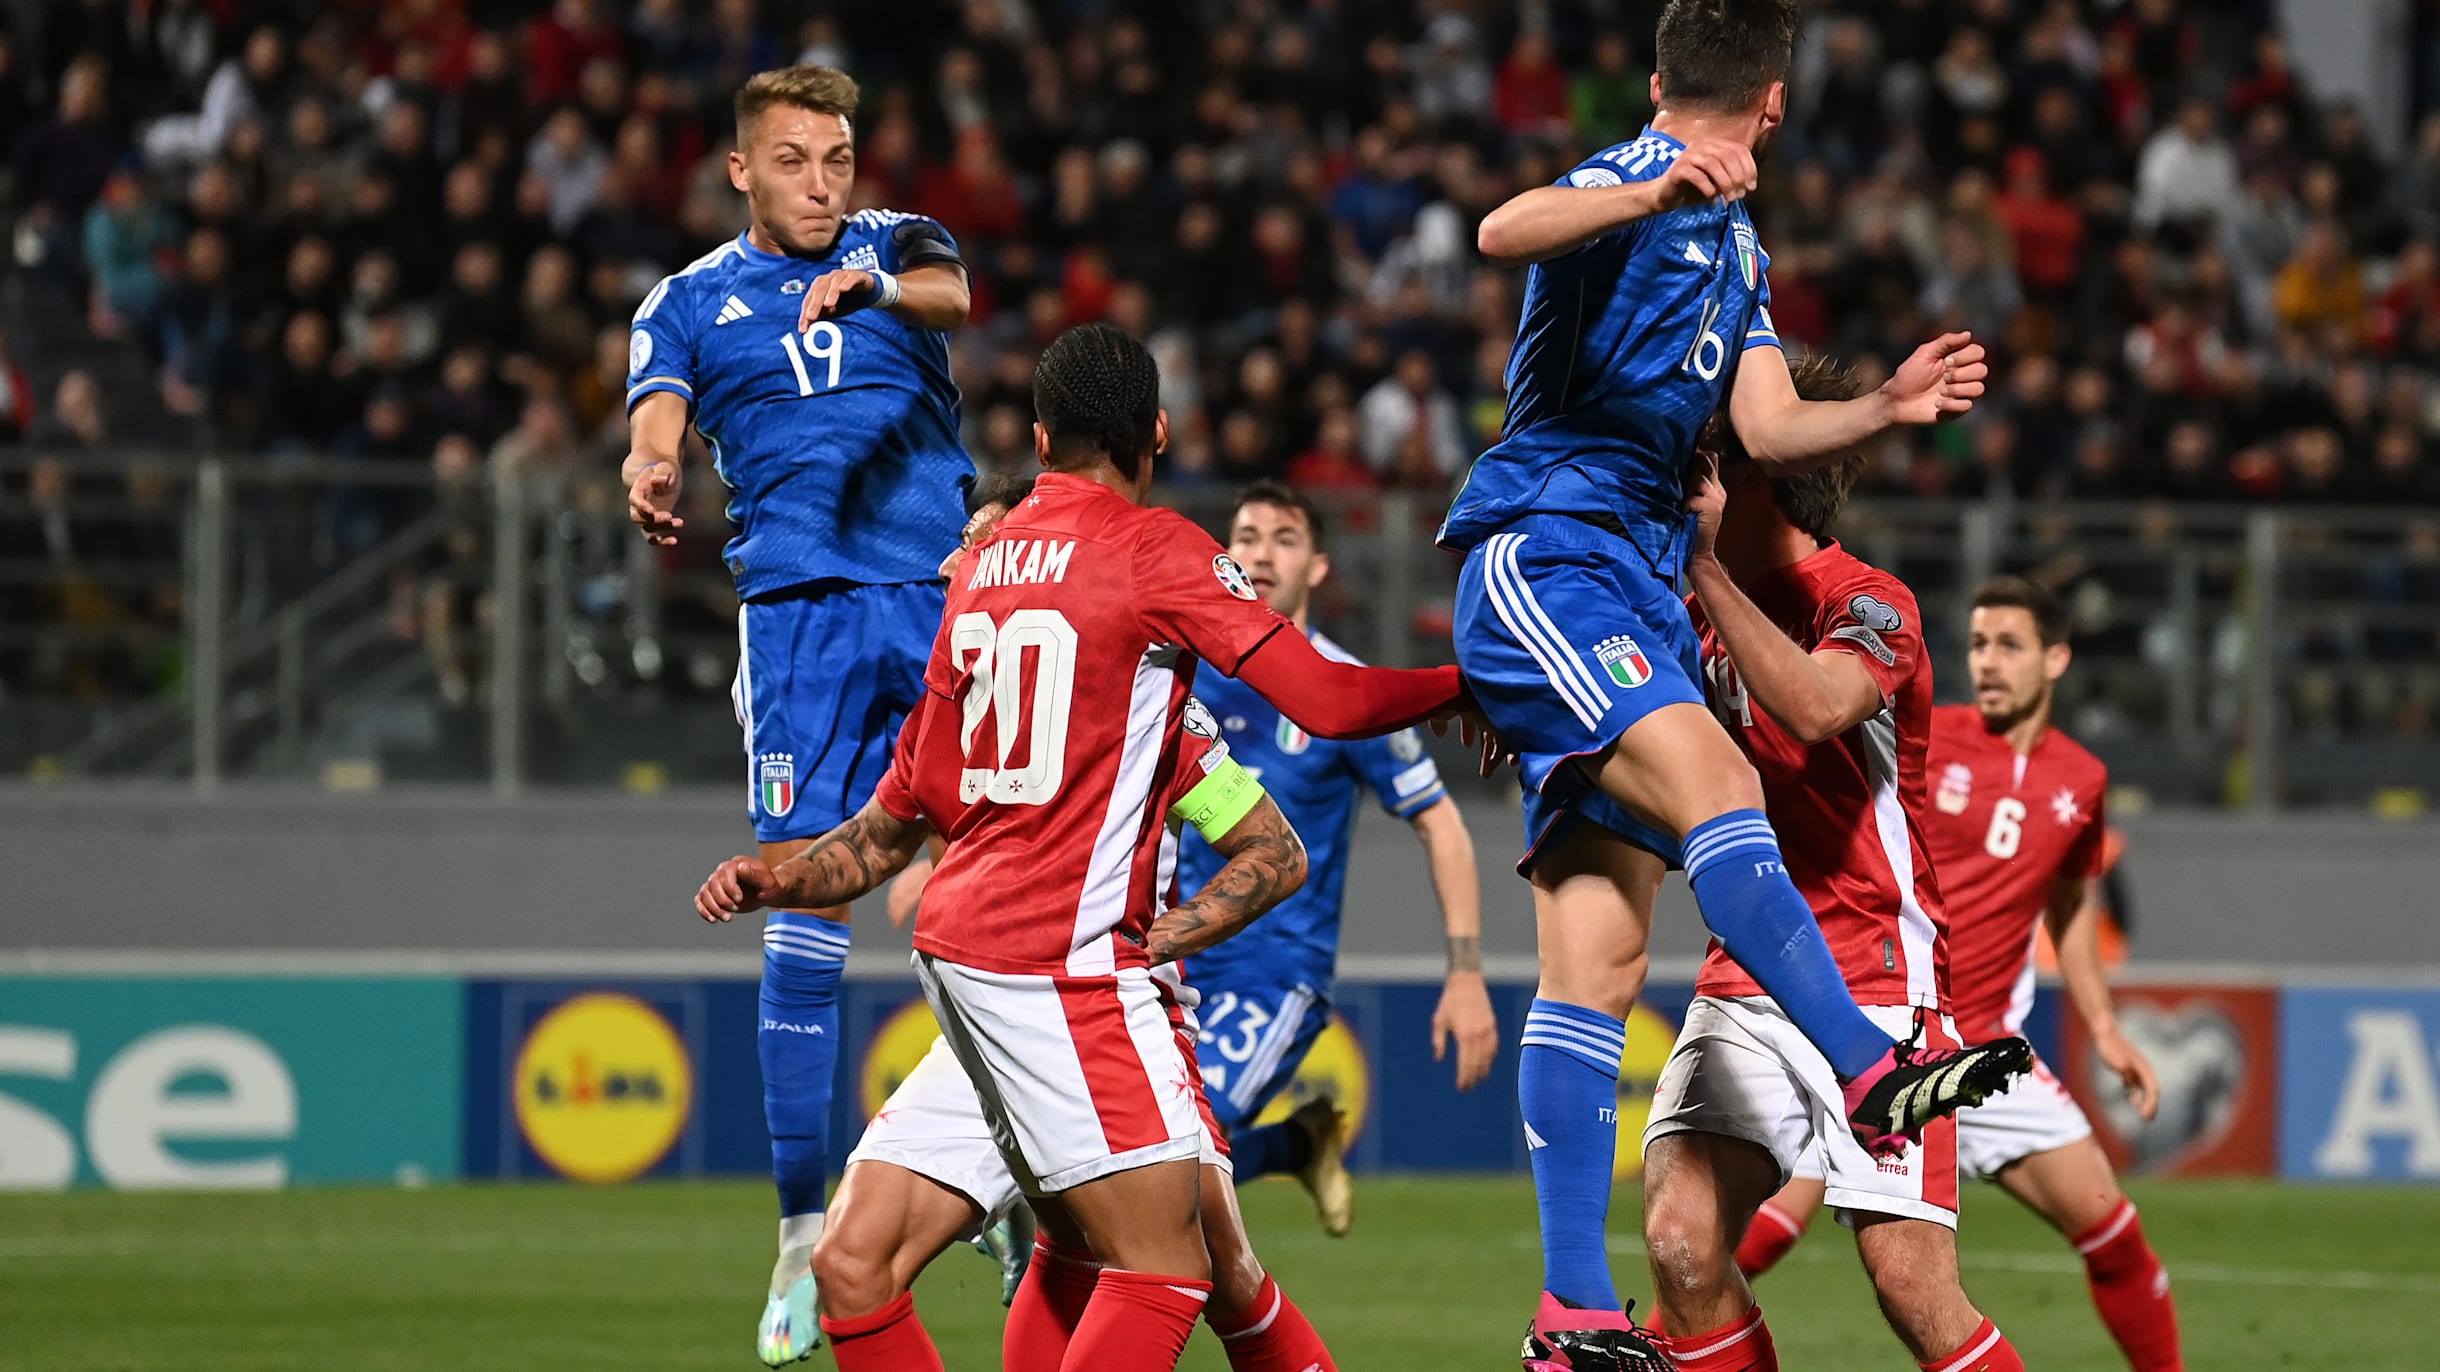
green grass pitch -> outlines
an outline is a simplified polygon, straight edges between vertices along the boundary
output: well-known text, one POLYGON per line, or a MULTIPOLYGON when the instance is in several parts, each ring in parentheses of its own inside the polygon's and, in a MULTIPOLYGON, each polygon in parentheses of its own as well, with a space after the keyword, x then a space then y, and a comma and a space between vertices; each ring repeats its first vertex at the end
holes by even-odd
MULTIPOLYGON (((748 1372, 772 1225, 765 1187, 671 1184, 608 1191, 549 1186, 327 1191, 248 1196, 80 1194, 0 1197, 0 1367, 13 1372, 100 1372, 316 1369, 711 1369, 748 1372)), ((2299 1188, 2253 1182, 2143 1185, 2136 1195, 2177 1284, 2190 1368, 2429 1369, 2440 1366, 2440 1190, 2299 1188)), ((1264 1182, 1244 1197, 1256 1245, 1350 1370, 1510 1369, 1539 1276, 1530 1183, 1508 1178, 1367 1180, 1352 1237, 1322 1238, 1292 1183, 1264 1182)), ((2090 1309, 2077 1265, 2062 1243, 1996 1191, 1969 1194, 1963 1256, 1970 1290, 2038 1370, 2121 1367, 2090 1309)), ((1877 1317, 1844 1233, 1824 1224, 1760 1288, 1785 1366, 1806 1372, 1910 1366, 1877 1317)), ((996 1273, 977 1253, 947 1253, 920 1287, 919 1306, 952 1369, 997 1369, 996 1273)), ((1643 1287, 1635 1194, 1622 1190, 1613 1213, 1615 1263, 1624 1292, 1643 1287)), ((1185 1366, 1207 1372, 1225 1365, 1208 1334, 1199 1334, 1185 1366)))

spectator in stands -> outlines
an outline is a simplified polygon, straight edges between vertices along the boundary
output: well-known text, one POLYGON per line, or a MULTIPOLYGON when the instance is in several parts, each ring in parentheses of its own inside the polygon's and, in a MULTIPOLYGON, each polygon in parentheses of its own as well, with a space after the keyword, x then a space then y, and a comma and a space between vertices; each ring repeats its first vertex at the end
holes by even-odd
POLYGON ((200 163, 219 156, 240 124, 267 118, 278 108, 287 71, 287 42, 279 29, 267 23, 250 31, 240 52, 222 61, 211 77, 195 113, 171 115, 152 124, 142 141, 147 159, 167 167, 200 163))
POLYGON ((2332 329, 2349 338, 2362 334, 2366 323, 2365 300, 2360 269, 2348 253, 2345 232, 2337 223, 2326 220, 2308 226, 2292 258, 2274 280, 2271 299, 2273 314, 2282 327, 2319 336, 2332 329))
POLYGON ((2207 232, 2236 207, 2239 188, 2235 156, 2218 131, 2218 116, 2209 100, 2196 95, 2180 104, 2175 122, 2154 135, 2144 148, 2136 175, 2134 215, 2137 226, 2149 230, 2168 228, 2207 232))
MULTIPOLYGON (((540 179, 547 192, 548 218, 552 231, 563 238, 573 234, 585 213, 592 208, 609 164, 608 155, 595 139, 580 111, 571 106, 561 108, 549 117, 526 149, 527 176, 540 179)), ((575 0, 561 0, 563 9, 575 0)))
POLYGON ((1453 398, 1439 385, 1430 353, 1413 347, 1398 356, 1394 370, 1364 393, 1358 413, 1364 459, 1387 484, 1429 489, 1443 486, 1472 455, 1465 450, 1461 418, 1453 398))
POLYGON ((1638 134, 1654 113, 1649 94, 1650 69, 1636 61, 1628 36, 1621 28, 1605 28, 1595 40, 1591 64, 1571 81, 1567 108, 1575 132, 1588 147, 1597 148, 1628 140, 1638 134))
POLYGON ((0 333, 0 444, 16 444, 34 427, 36 410, 31 379, 11 348, 5 333, 0 333))
POLYGON ((41 244, 45 260, 68 251, 119 159, 121 144, 107 122, 107 67, 99 57, 88 55, 72 60, 61 75, 55 116, 28 131, 18 140, 12 159, 11 194, 41 244))
POLYGON ((1514 138, 1561 139, 1571 131, 1567 74, 1553 56, 1549 34, 1544 28, 1530 26, 1521 30, 1494 79, 1493 106, 1498 125, 1514 138))
POLYGON ((55 390, 50 412, 34 425, 30 440, 32 446, 55 451, 79 450, 98 451, 108 443, 108 422, 101 389, 94 377, 84 369, 71 369, 62 375, 55 390))

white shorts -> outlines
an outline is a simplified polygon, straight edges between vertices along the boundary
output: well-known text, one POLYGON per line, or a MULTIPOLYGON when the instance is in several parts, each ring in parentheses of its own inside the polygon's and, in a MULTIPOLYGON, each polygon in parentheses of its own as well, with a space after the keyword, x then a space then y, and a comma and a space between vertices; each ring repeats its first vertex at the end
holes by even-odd
POLYGON ((2079 1142, 2093 1134, 2089 1119, 2046 1065, 2037 1060, 2032 1071, 1980 1105, 1961 1110, 1956 1117, 1959 1164, 1965 1177, 1986 1178, 2021 1159, 2079 1142))
POLYGON ((982 1219, 960 1239, 971 1238, 1006 1214, 1020 1192, 985 1119, 979 1097, 945 1040, 936 1039, 927 1054, 901 1083, 867 1125, 845 1165, 871 1160, 898 1166, 961 1193, 982 1211, 982 1219))
MULTIPOLYGON (((1828 1062, 1772 1000, 1760 997, 1697 997, 1690 1006, 1683 1026, 1656 1085, 1644 1148, 1672 1133, 1700 1132, 1747 1140, 1771 1153, 1783 1183, 1795 1174, 1823 1177, 1827 1203, 1843 1211, 1921 1219, 1955 1228, 1958 1203, 1957 1128, 1949 1119, 1928 1126, 1921 1141, 1893 1158, 1875 1159, 1856 1141, 1848 1125, 1841 1087, 1828 1062)), ((1866 1016, 1897 1039, 1912 1035, 1916 1012, 1912 1007, 1865 1007, 1866 1016)), ((1956 1043, 1954 1026, 1943 1016, 1926 1040, 1944 1047, 1956 1043)))
POLYGON ((1168 1001, 1146 968, 1123 968, 1113 974, 1085 977, 989 972, 918 953, 913 964, 947 1043, 971 1083, 989 1131, 1020 1190, 1030 1195, 1055 1194, 1115 1172, 1198 1157, 1204 1147, 1199 1084, 1190 1055, 1181 1052, 1168 1001))

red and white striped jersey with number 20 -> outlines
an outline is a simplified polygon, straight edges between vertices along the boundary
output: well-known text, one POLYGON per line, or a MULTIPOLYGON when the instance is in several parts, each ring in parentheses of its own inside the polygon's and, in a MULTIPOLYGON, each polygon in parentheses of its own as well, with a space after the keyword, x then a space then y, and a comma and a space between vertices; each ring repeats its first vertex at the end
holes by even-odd
POLYGON ((1092 976, 1148 962, 1139 941, 1174 873, 1165 813, 1185 757, 1186 706, 1198 659, 1228 674, 1286 621, 1264 604, 1242 569, 1202 530, 1174 511, 1141 507, 1097 483, 1053 472, 959 568, 927 672, 925 697, 902 731, 896 758, 876 797, 895 816, 926 819, 948 840, 945 855, 924 889, 914 946, 936 957, 990 971, 1092 976))

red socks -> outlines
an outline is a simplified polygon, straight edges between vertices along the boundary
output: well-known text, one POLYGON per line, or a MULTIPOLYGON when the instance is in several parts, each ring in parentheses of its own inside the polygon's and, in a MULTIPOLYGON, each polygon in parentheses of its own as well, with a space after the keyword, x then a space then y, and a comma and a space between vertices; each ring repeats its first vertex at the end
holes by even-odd
POLYGON ((1089 1257, 1079 1258, 1060 1248, 1046 1235, 1037 1238, 1033 1257, 1008 1313, 1003 1340, 1003 1366, 1006 1372, 1038 1372, 1059 1367, 1100 1277, 1100 1265, 1089 1257))
POLYGON ((1707 1333, 1683 1337, 1668 1337, 1660 1340, 1674 1365, 1683 1372, 1778 1372, 1775 1348, 1758 1306, 1739 1319, 1707 1333))
POLYGON ((2070 1241, 2086 1264, 2092 1298, 2100 1316, 2136 1372, 2182 1372, 2182 1357, 2175 1309, 2166 1272, 2144 1236, 2133 1202, 2123 1198, 2107 1217, 2070 1241))
POLYGON ((1992 1322, 1986 1318, 1958 1351, 1934 1362, 1919 1364, 1926 1372, 2026 1372, 2025 1364, 2014 1348, 1992 1322))
POLYGON ((1735 1254, 1735 1259, 1742 1273, 1750 1279, 1770 1270, 1787 1254, 1806 1231, 1804 1223, 1773 1202, 1766 1200, 1752 1218, 1735 1254))
POLYGON ((1278 1288, 1267 1274, 1250 1310, 1239 1315, 1234 1321, 1206 1312, 1205 1318, 1221 1341, 1233 1372, 1337 1372, 1336 1365, 1320 1337, 1300 1310, 1278 1288))
POLYGON ((1066 1372, 1173 1372, 1207 1300, 1211 1287, 1210 1282, 1105 1267, 1060 1366, 1066 1372))
POLYGON ((826 1313, 819 1317, 820 1328, 830 1338, 838 1367, 844 1372, 943 1372, 943 1361, 915 1312, 911 1293, 904 1293, 877 1311, 864 1316, 837 1320, 826 1313))

